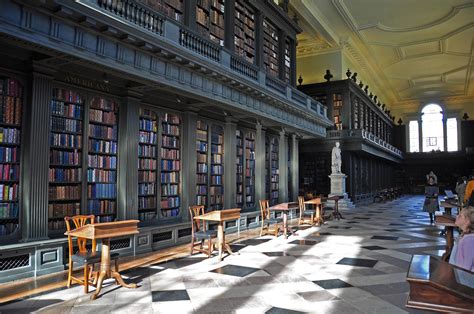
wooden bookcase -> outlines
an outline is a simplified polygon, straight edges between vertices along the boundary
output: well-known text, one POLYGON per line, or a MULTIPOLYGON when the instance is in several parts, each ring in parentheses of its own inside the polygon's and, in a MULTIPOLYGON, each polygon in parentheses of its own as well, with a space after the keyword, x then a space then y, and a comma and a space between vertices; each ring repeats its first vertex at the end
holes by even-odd
POLYGON ((234 41, 235 53, 251 63, 255 63, 255 57, 256 55, 255 42, 256 33, 255 28, 255 10, 248 5, 246 1, 240 0, 236 0, 235 3, 234 34, 234 41))
POLYGON ((163 14, 168 17, 181 23, 183 22, 184 6, 184 0, 139 0, 139 1, 152 9, 162 13, 163 14))
POLYGON ((117 168, 118 136, 118 105, 114 100, 96 96, 90 100, 89 113, 88 154, 87 171, 87 214, 94 214, 99 222, 105 222, 114 221, 117 216, 117 168))
POLYGON ((208 193, 208 176, 209 172, 208 169, 209 139, 209 125, 205 122, 199 119, 197 122, 196 146, 197 154, 196 182, 196 205, 203 205, 207 207, 208 193))
POLYGON ((335 124, 336 129, 338 130, 342 130, 343 126, 342 121, 342 107, 343 105, 342 94, 338 93, 334 93, 333 96, 333 120, 335 124))
POLYGON ((68 89, 54 88, 51 103, 50 132, 50 154, 49 177, 48 210, 48 227, 50 231, 65 229, 64 216, 70 216, 81 214, 82 179, 83 174, 82 167, 82 152, 84 125, 84 99, 78 92, 68 89))
POLYGON ((12 234, 19 229, 19 202, 20 168, 20 148, 22 117, 23 95, 23 85, 17 80, 12 78, 0 77, 0 238, 12 234))
POLYGON ((211 156, 210 189, 210 203, 209 210, 219 210, 223 209, 224 201, 224 182, 223 178, 224 172, 224 130, 222 126, 216 125, 212 125, 211 130, 211 156))
POLYGON ((273 205, 278 203, 279 197, 279 139, 276 137, 272 137, 270 144, 270 172, 269 176, 270 180, 270 204, 273 205))
POLYGON ((272 75, 270 76, 278 77, 279 73, 279 41, 278 30, 269 20, 265 18, 263 22, 263 56, 264 66, 267 74, 272 75))
POLYGON ((224 4, 225 0, 197 0, 196 5, 196 21, 198 33, 216 43, 222 46, 224 45, 224 18, 225 8, 224 4))
POLYGON ((160 179, 161 185, 161 198, 160 205, 162 217, 176 217, 180 215, 180 207, 181 203, 180 194, 180 172, 181 168, 180 161, 180 132, 181 120, 178 115, 166 113, 162 115, 161 128, 161 140, 160 161, 161 175, 160 179))
POLYGON ((256 163, 255 158, 255 132, 251 131, 247 131, 245 135, 245 208, 254 208, 256 204, 255 199, 255 167, 256 163))
POLYGON ((157 162, 158 132, 158 116, 154 111, 142 108, 139 111, 140 116, 139 125, 138 164, 138 216, 139 220, 144 221, 152 220, 158 218, 157 207, 157 162))
POLYGON ((284 79, 286 83, 291 84, 291 48, 290 41, 287 37, 285 40, 285 47, 284 66, 284 79))
POLYGON ((243 194, 244 186, 244 179, 243 181, 244 176, 243 172, 244 166, 244 145, 243 132, 240 130, 236 130, 236 206, 242 208, 244 203, 244 198, 243 194))

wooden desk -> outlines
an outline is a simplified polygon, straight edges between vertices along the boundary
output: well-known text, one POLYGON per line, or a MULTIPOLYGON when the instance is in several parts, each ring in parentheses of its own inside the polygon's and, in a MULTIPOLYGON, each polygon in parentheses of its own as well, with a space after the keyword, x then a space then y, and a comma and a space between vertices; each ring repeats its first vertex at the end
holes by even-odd
POLYGON ((306 204, 311 204, 315 207, 316 213, 316 218, 315 216, 316 224, 319 225, 320 225, 324 223, 322 212, 322 203, 321 198, 316 198, 303 202, 306 204))
POLYGON ((460 269, 446 262, 439 260, 427 255, 413 255, 407 275, 407 280, 410 286, 410 290, 406 306, 412 308, 444 312, 462 312, 473 313, 474 309, 474 287, 472 284, 474 281, 474 273, 460 269))
MULTIPOLYGON (((113 277, 117 283, 124 287, 131 288, 137 288, 136 284, 125 284, 119 272, 111 270, 110 255, 110 240, 111 238, 140 233, 137 229, 138 220, 127 220, 125 221, 110 222, 104 223, 88 224, 69 232, 70 235, 72 236, 94 240, 101 239, 102 243, 101 252, 101 260, 100 269, 98 275, 97 288, 94 294, 91 295, 91 300, 95 300, 98 296, 101 290, 104 279, 113 277)), ((68 236, 68 232, 64 233, 68 236)))
POLYGON ((229 220, 235 220, 240 218, 240 214, 241 208, 235 208, 231 209, 218 210, 206 213, 202 215, 196 216, 195 215, 194 219, 200 219, 208 221, 214 221, 218 222, 218 235, 219 261, 222 261, 222 255, 224 248, 230 254, 234 254, 229 245, 225 243, 225 237, 223 223, 229 220))
POLYGON ((278 211, 282 212, 283 216, 283 228, 284 238, 287 239, 287 234, 288 230, 289 230, 292 235, 293 235, 293 231, 290 229, 288 229, 288 225, 287 218, 287 214, 290 210, 299 208, 298 207, 298 203, 294 202, 286 202, 288 203, 283 203, 279 204, 269 207, 269 210, 274 211, 278 211))
POLYGON ((449 259, 452 249, 454 245, 454 238, 453 233, 455 226, 456 228, 455 221, 455 217, 450 215, 437 215, 436 218, 436 225, 443 226, 445 227, 446 243, 445 253, 442 256, 442 260, 447 262, 449 259))
POLYGON ((451 213, 452 208, 460 208, 460 204, 454 200, 444 200, 440 201, 440 207, 443 207, 446 215, 452 215, 452 211, 451 213))
POLYGON ((335 206, 334 210, 332 214, 334 219, 340 220, 338 219, 344 219, 341 213, 339 212, 338 207, 338 201, 344 197, 339 195, 338 195, 335 195, 328 197, 327 200, 331 200, 335 201, 335 206))

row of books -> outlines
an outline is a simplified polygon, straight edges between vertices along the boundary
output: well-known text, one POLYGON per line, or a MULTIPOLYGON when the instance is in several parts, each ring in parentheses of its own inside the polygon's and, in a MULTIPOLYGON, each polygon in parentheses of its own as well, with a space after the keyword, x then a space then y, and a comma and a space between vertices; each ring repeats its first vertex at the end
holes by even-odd
POLYGON ((162 123, 162 130, 163 134, 173 135, 175 136, 179 136, 180 134, 179 130, 179 126, 177 125, 173 125, 166 123, 162 123))
POLYGON ((53 146, 58 146, 66 148, 73 148, 80 149, 82 146, 82 136, 80 135, 69 134, 55 133, 51 133, 50 136, 50 145, 53 146))
POLYGON ((204 153, 198 152, 197 157, 197 162, 200 163, 207 163, 207 153, 204 153))
POLYGON ((145 171, 139 170, 138 175, 138 181, 141 182, 155 182, 156 180, 156 172, 154 171, 145 171))
POLYGON ((140 118, 139 123, 139 129, 145 131, 153 132, 157 133, 158 132, 157 121, 155 120, 140 118))
POLYGON ((206 205, 207 203, 207 196, 199 195, 196 196, 196 201, 197 205, 206 205))
POLYGON ((0 181, 18 181, 19 175, 19 169, 20 171, 19 165, 4 164, 0 164, 0 181))
POLYGON ((215 164, 221 164, 223 159, 223 156, 220 154, 212 154, 211 159, 212 163, 215 164))
POLYGON ((94 109, 99 109, 111 111, 116 111, 118 106, 117 105, 114 101, 100 97, 94 97, 91 102, 91 108, 94 109))
POLYGON ((19 216, 19 204, 17 203, 0 203, 0 218, 18 218, 19 216))
POLYGON ((96 122, 113 125, 116 123, 116 116, 115 112, 104 111, 95 109, 90 109, 89 114, 89 120, 92 122, 96 122))
POLYGON ((62 165, 80 165, 81 161, 81 155, 80 153, 76 151, 72 152, 66 151, 51 150, 50 153, 50 162, 51 164, 62 165))
POLYGON ((91 214, 97 215, 102 214, 114 214, 116 211, 116 203, 115 201, 107 200, 89 200, 88 199, 87 204, 88 213, 91 214))
POLYGON ((162 159, 180 159, 180 151, 175 149, 160 148, 160 155, 162 159))
POLYGON ((69 169, 61 168, 50 168, 48 178, 49 176, 49 182, 80 182, 81 180, 82 172, 80 168, 69 169))
MULTIPOLYGON (((140 157, 143 157, 156 158, 156 148, 155 146, 145 145, 139 145, 138 149, 138 153, 140 157)), ((175 152, 177 151, 175 150, 174 150, 175 152)))
POLYGON ((214 154, 222 154, 223 152, 223 146, 219 144, 212 144, 211 147, 211 153, 214 154))
POLYGON ((78 120, 60 117, 52 116, 51 119, 51 130, 54 132, 68 132, 81 133, 82 131, 82 121, 78 120))
POLYGON ((111 170, 93 169, 88 169, 87 172, 87 181, 90 182, 114 182, 117 180, 117 176, 116 171, 111 170))
POLYGON ((211 168, 211 174, 216 175, 214 174, 219 175, 223 174, 223 166, 221 165, 212 165, 211 168))
POLYGON ((20 140, 20 130, 15 128, 8 128, 0 127, 0 143, 17 144, 19 144, 20 140))
POLYGON ((118 145, 117 142, 104 140, 89 139, 89 151, 93 153, 102 153, 113 154, 117 154, 118 149, 118 145))
POLYGON ((197 174, 196 179, 197 184, 207 184, 207 174, 197 174))
POLYGON ((99 168, 116 169, 117 167, 117 157, 113 156, 106 156, 88 155, 88 167, 95 168, 99 168))
POLYGON ((139 134, 139 143, 151 144, 156 145, 158 139, 158 135, 156 133, 152 132, 144 131, 140 131, 139 134))
POLYGON ((179 148, 180 144, 179 145, 179 140, 177 137, 163 136, 162 137, 162 145, 164 146, 176 148, 179 148))
POLYGON ((207 164, 203 163, 198 163, 197 166, 197 172, 200 173, 207 173, 208 169, 208 168, 207 164))
POLYGON ((0 162, 18 162, 19 150, 17 147, 1 147, 0 145, 0 162))
POLYGON ((139 183, 138 186, 138 195, 141 196, 154 195, 156 192, 156 184, 154 183, 139 183))
POLYGON ((196 134, 196 139, 200 141, 205 141, 209 140, 207 138, 207 130, 203 130, 197 129, 196 134))
POLYGON ((211 142, 214 144, 223 144, 223 135, 221 134, 212 133, 211 136, 211 142))
POLYGON ((81 207, 79 202, 74 203, 62 204, 56 203, 52 203, 48 205, 48 216, 50 219, 53 218, 61 218, 65 216, 72 216, 77 215, 80 213, 81 207))
POLYGON ((205 185, 197 185, 196 188, 196 194, 199 195, 207 195, 207 186, 205 185))
POLYGON ((117 127, 115 126, 111 127, 107 126, 90 124, 89 127, 89 135, 98 138, 110 140, 116 140, 117 138, 117 127))
POLYGON ((20 124, 21 122, 22 99, 8 96, 3 97, 2 98, 0 94, 0 120, 2 123, 13 124, 20 124))
POLYGON ((171 209, 162 209, 161 212, 163 217, 175 217, 179 215, 179 208, 173 208, 171 209))
POLYGON ((180 117, 174 114, 169 114, 167 113, 163 115, 163 121, 166 122, 174 124, 179 124, 180 122, 180 117))
POLYGON ((140 170, 154 170, 156 169, 157 163, 156 159, 145 159, 141 158, 143 159, 139 159, 138 165, 140 170))
POLYGON ((223 186, 211 186, 210 189, 211 197, 219 195, 222 195, 223 193, 223 186))
POLYGON ((73 199, 77 200, 81 198, 81 195, 80 186, 51 186, 50 185, 48 194, 49 200, 56 200, 73 199))
POLYGON ((139 197, 138 202, 139 209, 148 208, 156 208, 156 197, 152 196, 154 197, 139 197))
POLYGON ((88 185, 88 197, 91 198, 116 198, 116 184, 114 183, 95 183, 97 184, 88 185))
POLYGON ((164 183, 178 183, 179 181, 179 172, 168 172, 166 173, 161 173, 161 182, 164 183))
POLYGON ((0 184, 0 200, 11 201, 17 201, 18 197, 18 184, 14 183, 16 184, 7 185, 9 184, 0 184))
POLYGON ((161 160, 161 168, 162 170, 173 171, 179 171, 180 169, 180 161, 178 160, 161 160))
POLYGON ((162 198, 164 196, 177 195, 179 194, 179 186, 177 185, 173 185, 168 184, 164 185, 161 185, 161 194, 162 198))
POLYGON ((206 142, 202 142, 198 141, 196 143, 196 149, 197 151, 202 153, 206 153, 208 149, 208 144, 206 142))
POLYGON ((170 208, 179 207, 180 205, 180 197, 169 197, 165 199, 161 199, 160 203, 160 207, 163 208, 170 208))
POLYGON ((222 176, 218 175, 216 176, 211 176, 211 184, 214 185, 221 185, 223 183, 222 180, 222 176))
POLYGON ((17 80, 9 78, 0 78, 0 95, 6 95, 16 97, 22 97, 23 95, 23 87, 21 83, 17 80))
POLYGON ((83 100, 79 93, 76 92, 72 90, 66 89, 56 88, 54 89, 53 90, 53 98, 57 100, 59 100, 76 103, 81 103, 84 101, 83 100))
MULTIPOLYGON (((139 212, 138 216, 139 220, 143 221, 152 220, 157 218, 157 216, 156 212, 152 211, 147 212, 139 212)), ((138 210, 140 211, 140 209, 138 210)))
POLYGON ((52 114, 54 115, 58 115, 64 117, 77 119, 81 120, 83 115, 83 106, 79 104, 69 103, 65 103, 64 101, 58 100, 54 100, 54 98, 51 102, 51 106, 52 114))

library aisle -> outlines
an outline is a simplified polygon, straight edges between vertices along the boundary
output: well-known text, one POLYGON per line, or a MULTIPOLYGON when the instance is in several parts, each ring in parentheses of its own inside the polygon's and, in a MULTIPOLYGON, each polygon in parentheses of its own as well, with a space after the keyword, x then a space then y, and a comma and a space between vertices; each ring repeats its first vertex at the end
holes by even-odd
MULTIPOLYGON (((409 289, 406 279, 407 268, 413 254, 426 254, 440 256, 444 247, 444 238, 439 236, 439 229, 430 225, 426 214, 421 211, 423 200, 422 196, 405 196, 394 201, 364 206, 343 213, 345 220, 331 221, 320 227, 303 227, 286 240, 282 237, 252 237, 233 241, 231 247, 241 255, 227 256, 220 264, 215 256, 207 260, 203 255, 195 255, 128 270, 122 273, 127 281, 137 283, 140 287, 134 290, 119 288, 111 282, 103 289, 104 295, 92 302, 88 295, 84 295, 80 286, 44 293, 0 306, 1 313, 22 313, 36 311, 40 313, 104 313, 109 312, 122 313, 195 313, 218 312, 299 313, 303 312, 322 313, 365 313, 369 312, 386 313, 419 313, 404 307, 409 289)), ((247 235, 254 235, 255 231, 245 231, 247 235)))

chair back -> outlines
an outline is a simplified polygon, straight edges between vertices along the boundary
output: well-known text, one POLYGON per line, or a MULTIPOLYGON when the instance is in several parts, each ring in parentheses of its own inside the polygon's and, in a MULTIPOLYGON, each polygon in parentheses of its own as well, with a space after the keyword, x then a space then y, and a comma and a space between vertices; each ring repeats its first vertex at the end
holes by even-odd
POLYGON ((204 213, 204 205, 191 205, 193 206, 189 206, 189 215, 190 213, 192 231, 193 237, 195 232, 204 231, 206 231, 206 223, 204 220, 198 219, 194 219, 194 217, 205 214, 204 213))
POLYGON ((259 200, 260 210, 261 211, 262 223, 265 219, 269 219, 270 218, 269 201, 270 200, 259 200))
POLYGON ((298 196, 299 211, 300 217, 300 218, 302 217, 305 210, 305 206, 304 201, 305 201, 304 196, 298 196))
MULTIPOLYGON (((95 215, 78 215, 74 216, 64 216, 66 227, 68 233, 73 230, 82 227, 87 224, 94 224, 95 220, 95 215), (71 220, 74 224, 74 228, 71 228, 71 220)), ((87 239, 78 237, 77 241, 79 252, 83 253, 87 252, 87 239)), ((72 236, 69 233, 68 235, 69 256, 74 255, 73 250, 72 236)), ((92 252, 96 252, 96 240, 92 240, 92 252)))

